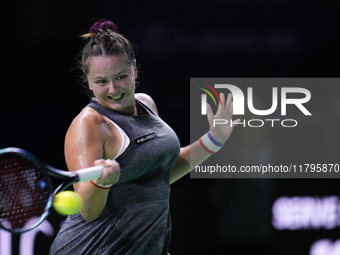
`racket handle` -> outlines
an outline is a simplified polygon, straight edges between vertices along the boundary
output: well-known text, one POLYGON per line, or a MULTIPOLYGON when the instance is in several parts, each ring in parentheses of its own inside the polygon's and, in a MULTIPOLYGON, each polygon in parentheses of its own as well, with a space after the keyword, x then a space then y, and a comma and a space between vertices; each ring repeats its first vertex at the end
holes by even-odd
POLYGON ((103 171, 105 167, 104 165, 98 165, 100 166, 96 166, 79 170, 78 170, 74 173, 78 173, 77 174, 79 178, 79 181, 77 182, 82 182, 95 179, 101 177, 103 171))

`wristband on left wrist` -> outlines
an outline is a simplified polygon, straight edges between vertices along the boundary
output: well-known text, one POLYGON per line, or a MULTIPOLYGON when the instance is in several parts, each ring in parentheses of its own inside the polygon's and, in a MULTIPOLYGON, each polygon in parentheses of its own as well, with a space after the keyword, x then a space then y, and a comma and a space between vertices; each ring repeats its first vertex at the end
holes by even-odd
POLYGON ((224 146, 224 143, 220 143, 218 142, 211 136, 210 131, 208 132, 200 138, 199 139, 200 144, 203 148, 206 151, 211 154, 214 154, 218 151, 224 146))

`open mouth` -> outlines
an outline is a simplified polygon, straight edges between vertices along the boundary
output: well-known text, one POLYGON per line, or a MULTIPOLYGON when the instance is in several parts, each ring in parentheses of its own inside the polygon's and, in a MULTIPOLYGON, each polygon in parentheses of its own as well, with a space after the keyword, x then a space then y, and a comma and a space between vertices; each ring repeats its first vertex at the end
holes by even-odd
POLYGON ((123 93, 115 96, 108 96, 108 98, 114 101, 118 101, 122 99, 123 98, 125 94, 123 93))

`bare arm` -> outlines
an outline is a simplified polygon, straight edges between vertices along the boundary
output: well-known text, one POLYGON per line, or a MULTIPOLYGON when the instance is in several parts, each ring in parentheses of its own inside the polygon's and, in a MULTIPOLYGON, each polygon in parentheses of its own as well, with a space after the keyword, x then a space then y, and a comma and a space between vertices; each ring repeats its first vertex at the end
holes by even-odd
MULTIPOLYGON (((70 171, 74 171, 83 168, 90 167, 94 165, 104 164, 106 166, 101 177, 96 181, 103 185, 113 184, 118 181, 120 172, 119 166, 117 162, 110 160, 103 160, 105 157, 105 149, 107 138, 111 136, 111 134, 103 117, 94 114, 88 110, 81 113, 72 123, 66 135, 65 144, 65 155, 67 166, 70 171)), ((85 220, 92 221, 99 216, 106 204, 108 189, 101 189, 95 186, 89 181, 85 182, 74 184, 75 191, 82 197, 84 204, 81 213, 85 220)))

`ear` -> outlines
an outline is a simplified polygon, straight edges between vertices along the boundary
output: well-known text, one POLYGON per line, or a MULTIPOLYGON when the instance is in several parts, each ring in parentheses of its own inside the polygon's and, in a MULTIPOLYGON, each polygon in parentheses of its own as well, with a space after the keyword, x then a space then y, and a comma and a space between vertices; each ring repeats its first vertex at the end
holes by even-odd
POLYGON ((86 81, 87 85, 90 90, 93 90, 92 86, 90 84, 88 75, 86 75, 86 81))

